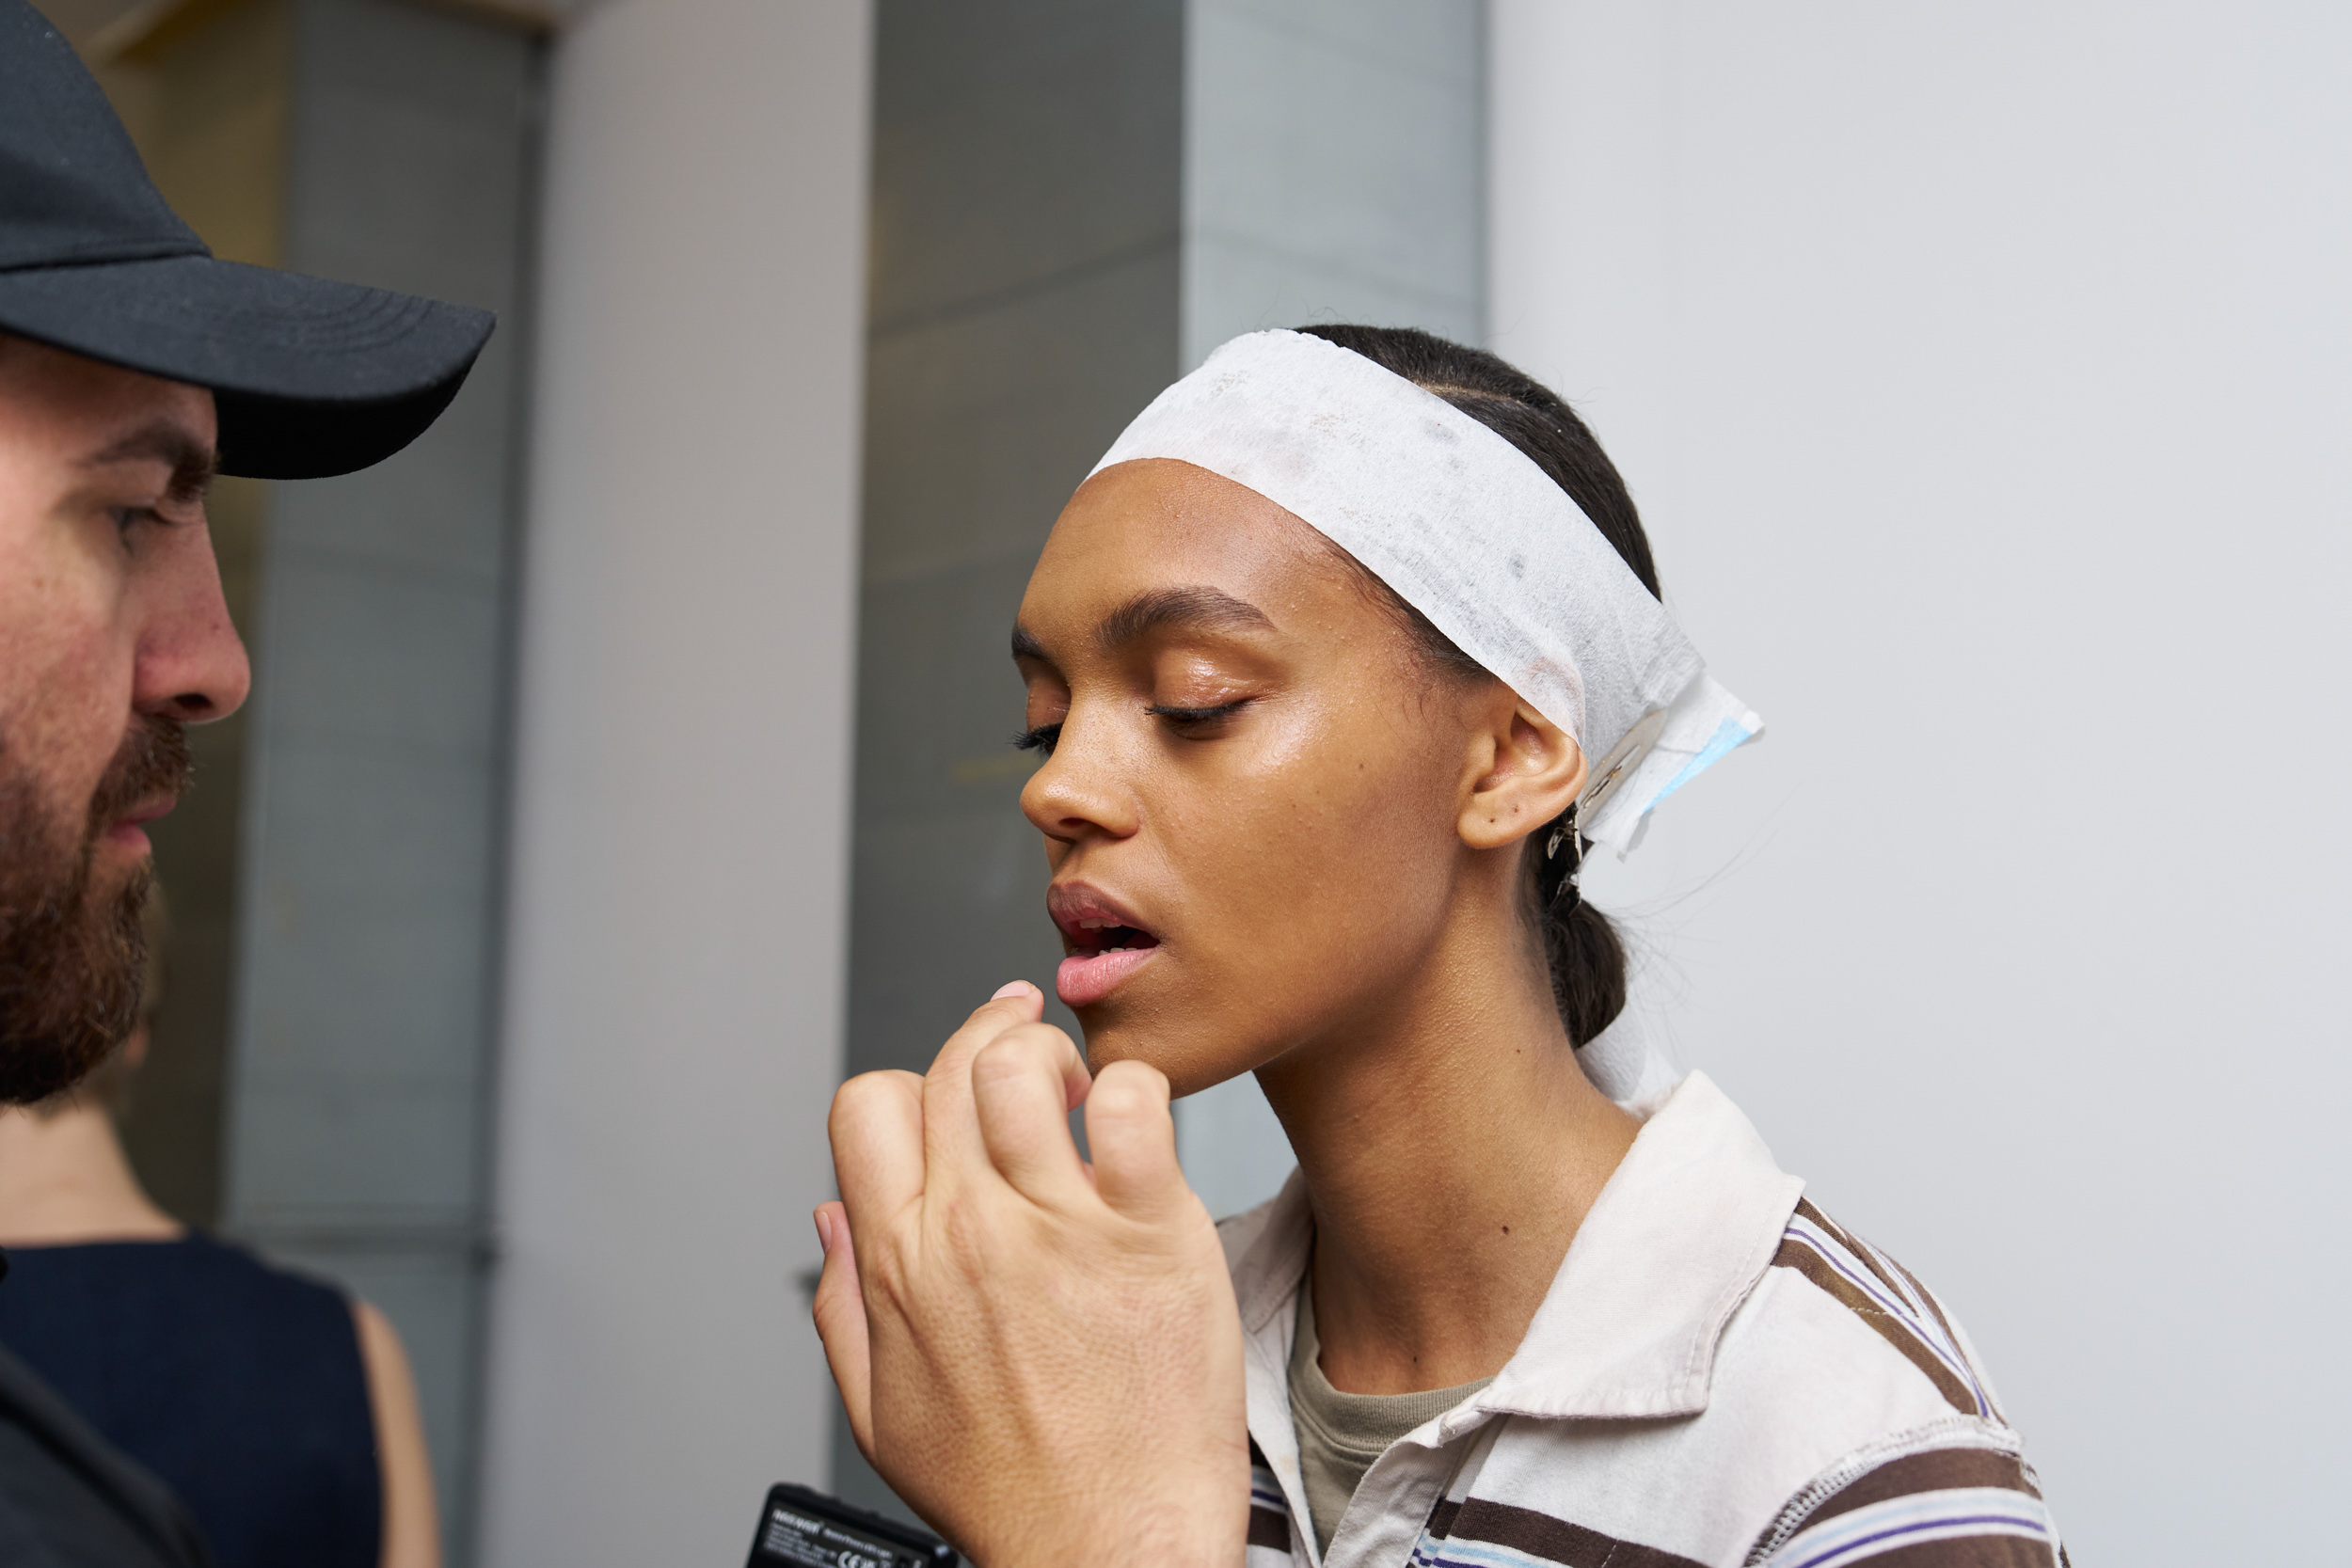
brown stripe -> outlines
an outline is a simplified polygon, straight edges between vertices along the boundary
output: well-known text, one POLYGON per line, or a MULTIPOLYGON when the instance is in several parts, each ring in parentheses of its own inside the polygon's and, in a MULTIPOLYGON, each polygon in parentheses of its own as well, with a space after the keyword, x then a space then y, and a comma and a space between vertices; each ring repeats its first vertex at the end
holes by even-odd
POLYGON ((1250 1547, 1265 1547, 1288 1553, 1292 1548, 1288 1516, 1263 1508, 1252 1507, 1248 1512, 1247 1544, 1250 1547))
POLYGON ((1980 1535, 1911 1544, 1868 1557, 1867 1568, 2056 1568, 2056 1561, 2048 1543, 2017 1535, 1980 1535))
POLYGON ((1425 1533, 1433 1539, 1443 1540, 1451 1534, 1453 1524, 1462 1506, 1459 1502, 1441 1497, 1433 1509, 1425 1527, 1425 1533))
POLYGON ((1774 1265, 1792 1269, 1851 1310, 1918 1369, 1955 1409, 1969 1416, 1979 1412, 1973 1391, 1942 1361, 1906 1320, 1886 1312, 1805 1243, 1796 1237, 1786 1237, 1773 1259, 1774 1265))
POLYGON ((1253 1468, 1271 1472, 1271 1467, 1254 1437, 1250 1435, 1248 1439, 1248 1462, 1253 1468))
POLYGON ((1826 1232, 1875 1275, 1896 1295, 1902 1294, 1894 1280, 1880 1264, 1870 1248, 1812 1204, 1809 1199, 1800 1198, 1796 1212, 1826 1232))
POLYGON ((1885 1260, 1899 1272, 1909 1284, 1920 1301, 1924 1302, 1944 1331, 1947 1338, 1957 1352, 1961 1338, 1944 1313, 1935 1296, 1899 1261, 1889 1257, 1885 1260))
POLYGON ((1502 1546, 1569 1568, 1702 1568, 1692 1560, 1647 1545, 1623 1541, 1541 1513, 1474 1497, 1463 1502, 1450 1523, 1449 1537, 1502 1546))
POLYGON ((1980 1449, 1958 1448, 1908 1454, 1881 1465, 1843 1487, 1805 1515, 1802 1528, 1862 1507, 1910 1495, 1965 1488, 2001 1488, 2042 1497, 2015 1455, 1980 1449))

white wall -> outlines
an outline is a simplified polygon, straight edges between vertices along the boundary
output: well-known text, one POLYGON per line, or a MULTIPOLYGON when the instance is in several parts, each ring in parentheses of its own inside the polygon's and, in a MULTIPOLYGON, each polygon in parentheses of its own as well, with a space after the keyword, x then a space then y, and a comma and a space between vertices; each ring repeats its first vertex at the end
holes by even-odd
POLYGON ((2291 3, 1595 4, 1496 0, 1492 39, 1493 343, 1579 402, 1627 471, 1652 526, 1671 597, 1721 674, 1768 718, 1769 736, 1669 806, 1635 861, 1595 876, 1602 903, 1635 904, 1657 952, 1645 990, 1685 1057, 1723 1081, 1821 1202, 1919 1269, 1964 1314, 2037 1457, 2077 1561, 2153 1565, 2340 1558, 2332 1502, 2352 1452, 2333 1409, 2344 1395, 2346 1039, 2345 612, 2352 517, 2352 10, 2291 3))
POLYGON ((795 1274, 818 1259, 807 1212, 831 1192, 822 1118, 840 1063, 870 8, 849 0, 609 0, 559 39, 553 60, 516 793, 499 1198, 502 1240, 489 1370, 483 1560, 494 1566, 739 1561, 766 1486, 781 1478, 821 1481, 832 1395, 795 1274))

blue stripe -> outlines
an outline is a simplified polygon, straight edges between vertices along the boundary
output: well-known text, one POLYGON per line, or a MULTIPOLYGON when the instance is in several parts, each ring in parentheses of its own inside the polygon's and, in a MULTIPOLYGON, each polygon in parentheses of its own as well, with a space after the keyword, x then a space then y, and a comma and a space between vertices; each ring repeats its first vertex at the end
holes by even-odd
POLYGON ((1425 1568, 1509 1568, 1514 1565, 1554 1560, 1536 1557, 1515 1548, 1497 1545, 1490 1546, 1459 1540, 1450 1540, 1446 1546, 1430 1555, 1422 1550, 1430 1539, 1424 1534, 1415 1550, 1412 1561, 1425 1568))
POLYGON ((1845 1541, 1813 1556, 1789 1564, 1787 1568, 1806 1568, 1834 1559, 1857 1547, 1929 1529, 1947 1528, 1956 1526, 1991 1524, 2026 1526, 2033 1537, 2047 1542, 2049 1533, 2039 1520, 1998 1514, 1982 1514, 1939 1518, 1896 1526, 1857 1539, 1845 1541))

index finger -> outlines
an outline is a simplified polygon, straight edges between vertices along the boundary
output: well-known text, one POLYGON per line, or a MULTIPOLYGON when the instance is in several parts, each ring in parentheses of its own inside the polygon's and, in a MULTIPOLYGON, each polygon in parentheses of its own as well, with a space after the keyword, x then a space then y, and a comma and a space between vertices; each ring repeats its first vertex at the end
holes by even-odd
POLYGON ((980 1132, 971 1085, 972 1061, 985 1047, 1010 1029, 1042 1019, 1043 993, 1025 982, 1012 982, 978 1008, 946 1042, 923 1080, 922 1106, 925 1164, 932 1178, 959 1168, 969 1170, 989 1161, 980 1132))

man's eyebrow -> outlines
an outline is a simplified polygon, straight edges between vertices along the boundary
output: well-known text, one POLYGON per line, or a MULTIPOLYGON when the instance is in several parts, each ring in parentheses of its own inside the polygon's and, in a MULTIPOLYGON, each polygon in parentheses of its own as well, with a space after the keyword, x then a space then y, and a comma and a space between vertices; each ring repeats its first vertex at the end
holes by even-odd
POLYGON ((159 461, 170 467, 169 496, 175 501, 187 501, 201 498, 218 468, 218 451, 179 423, 161 420, 143 425, 82 459, 81 467, 93 469, 125 462, 159 461))

